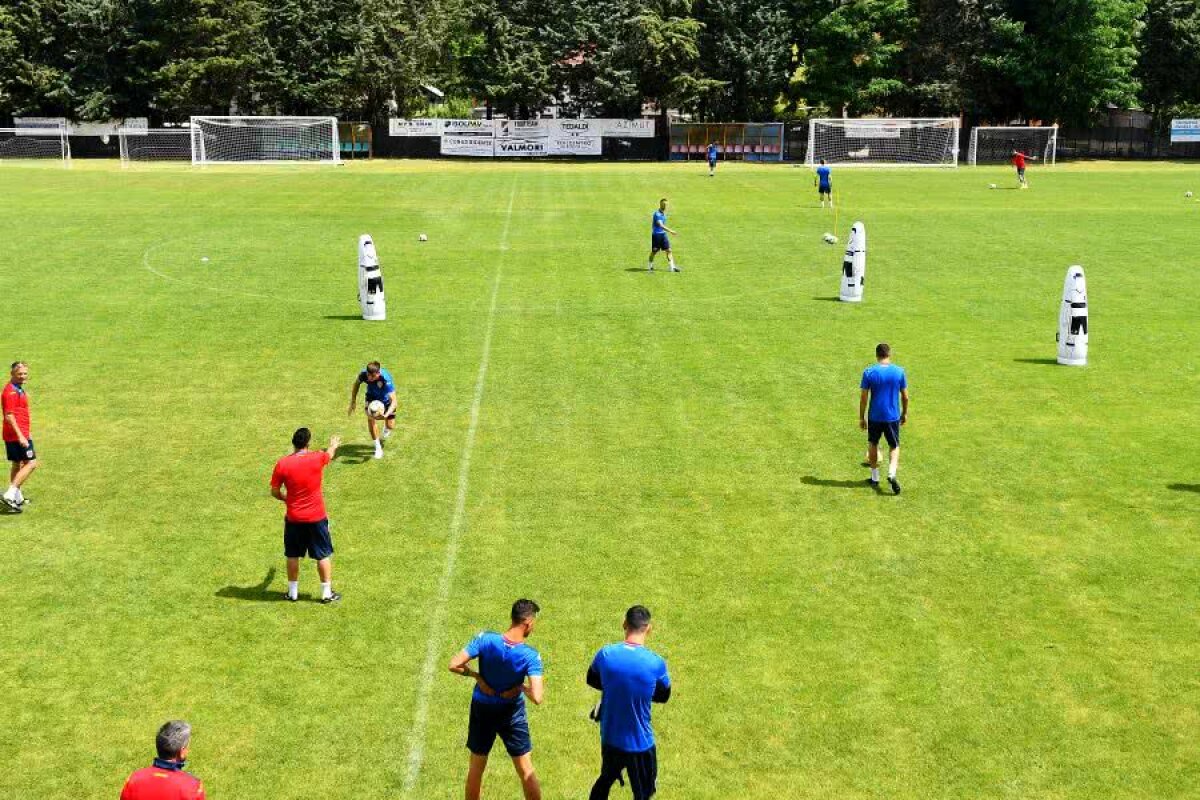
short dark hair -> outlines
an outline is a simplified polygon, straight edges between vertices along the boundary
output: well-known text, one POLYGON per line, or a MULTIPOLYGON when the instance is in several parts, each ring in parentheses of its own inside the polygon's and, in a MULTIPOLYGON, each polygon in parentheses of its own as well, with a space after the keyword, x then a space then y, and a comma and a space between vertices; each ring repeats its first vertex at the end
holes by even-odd
POLYGON ((660 199, 660 204, 668 202, 668 198, 664 197, 660 199))
POLYGON ((26 362, 18 360, 13 362, 10 366, 10 371, 15 371, 19 368, 28 366, 26 362))
POLYGON ((823 165, 826 163, 824 158, 821 158, 819 161, 820 164, 823 165))
POLYGON ((535 601, 522 598, 514 602, 511 609, 511 620, 513 624, 520 624, 532 621, 540 611, 540 607, 535 601))
POLYGON ((302 449, 308 446, 311 439, 311 431, 305 427, 301 427, 294 432, 292 439, 292 443, 295 449, 302 449))
POLYGON ((381 369, 381 365, 379 361, 371 361, 366 366, 366 372, 373 374, 379 373, 381 369))
POLYGON ((178 760, 182 752, 190 744, 191 727, 188 722, 180 720, 171 720, 162 725, 156 736, 156 747, 158 758, 166 760, 178 760))
POLYGON ((625 615, 625 626, 631 631, 640 631, 644 630, 649 626, 651 619, 651 613, 649 609, 641 605, 634 605, 628 609, 625 615))
POLYGON ((876 354, 877 358, 886 358, 890 356, 891 350, 890 345, 886 343, 879 343, 876 347, 876 354))

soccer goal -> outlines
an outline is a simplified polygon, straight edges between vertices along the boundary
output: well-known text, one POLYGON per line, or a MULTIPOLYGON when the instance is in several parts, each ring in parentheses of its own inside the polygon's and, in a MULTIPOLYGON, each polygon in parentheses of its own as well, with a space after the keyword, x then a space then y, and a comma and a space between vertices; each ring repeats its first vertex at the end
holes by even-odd
POLYGON ((62 127, 20 127, 16 128, 0 128, 0 161, 37 159, 44 160, 61 160, 64 166, 69 166, 71 157, 69 140, 67 130, 62 127))
POLYGON ((190 162, 192 158, 191 128, 150 129, 144 128, 127 128, 123 127, 118 130, 120 155, 122 166, 127 167, 132 162, 165 161, 177 161, 190 162))
POLYGON ((829 165, 848 166, 956 167, 958 162, 959 119, 955 118, 831 118, 811 120, 805 164, 816 165, 823 159, 829 165))
POLYGON ((337 120, 333 117, 296 117, 192 116, 191 121, 191 160, 196 165, 233 164, 309 163, 341 164, 337 120))
POLYGON ((1054 165, 1056 156, 1058 125, 1037 127, 1021 126, 979 126, 972 129, 967 162, 972 166, 982 163, 1005 163, 1009 161, 1014 150, 1018 150, 1027 155, 1037 157, 1047 164, 1054 165))

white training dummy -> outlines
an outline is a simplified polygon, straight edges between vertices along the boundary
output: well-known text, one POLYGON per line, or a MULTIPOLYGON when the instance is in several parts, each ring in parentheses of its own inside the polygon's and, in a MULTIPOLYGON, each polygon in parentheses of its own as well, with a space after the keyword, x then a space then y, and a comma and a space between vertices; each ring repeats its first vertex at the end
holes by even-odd
POLYGON ((1077 366, 1086 365, 1088 346, 1088 314, 1086 281, 1082 267, 1076 265, 1069 268, 1065 278, 1059 317, 1057 337, 1057 360, 1059 364, 1077 366))
POLYGON ((842 268, 842 275, 839 299, 844 302, 861 302, 863 298, 867 249, 865 226, 860 220, 853 225, 849 235, 842 268))
POLYGON ((358 277, 359 297, 363 319, 371 321, 386 320, 386 305, 382 277, 374 243, 369 234, 364 234, 359 238, 358 253, 358 277))

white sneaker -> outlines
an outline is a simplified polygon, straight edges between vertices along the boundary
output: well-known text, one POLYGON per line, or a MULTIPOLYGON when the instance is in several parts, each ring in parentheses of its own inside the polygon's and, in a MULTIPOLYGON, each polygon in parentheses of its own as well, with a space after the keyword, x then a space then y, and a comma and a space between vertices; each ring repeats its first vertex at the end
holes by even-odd
POLYGON ((392 429, 385 427, 382 433, 382 439, 388 439, 392 434, 392 429))
POLYGON ((672 265, 670 268, 671 273, 672 272, 681 272, 681 269, 677 266, 672 265))
POLYGON ((376 447, 374 454, 374 459, 382 459, 384 454, 382 447, 376 447))
POLYGON ((652 272, 654 271, 654 269, 653 265, 649 265, 647 269, 647 271, 652 272))

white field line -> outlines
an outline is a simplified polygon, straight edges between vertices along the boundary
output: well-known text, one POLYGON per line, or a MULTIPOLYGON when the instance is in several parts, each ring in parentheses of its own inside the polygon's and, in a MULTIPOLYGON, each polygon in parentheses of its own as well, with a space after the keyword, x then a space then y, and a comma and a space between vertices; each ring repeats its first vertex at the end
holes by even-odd
POLYGON ((448 615, 448 605, 465 518, 465 507, 468 493, 471 458, 477 430, 489 363, 491 343, 497 308, 497 300, 508 242, 516 189, 514 179, 501 236, 500 248, 486 323, 481 358, 474 390, 467 432, 461 456, 456 497, 446 545, 444 566, 438 586, 428 638, 426 656, 420 676, 404 788, 405 794, 411 793, 418 779, 422 765, 431 691, 437 665, 442 656, 443 639, 448 615))

